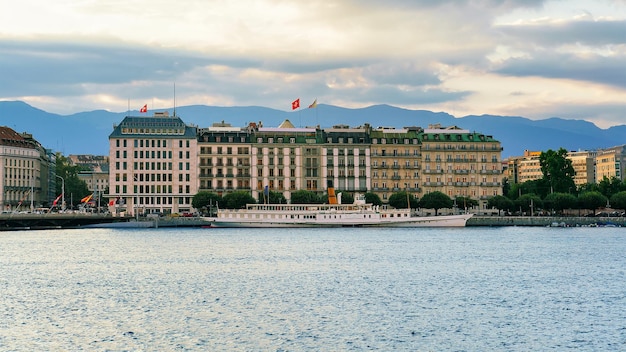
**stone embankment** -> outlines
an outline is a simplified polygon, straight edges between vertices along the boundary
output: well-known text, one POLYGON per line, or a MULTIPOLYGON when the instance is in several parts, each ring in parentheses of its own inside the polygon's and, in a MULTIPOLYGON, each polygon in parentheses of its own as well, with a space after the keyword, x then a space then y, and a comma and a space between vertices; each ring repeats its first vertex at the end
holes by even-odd
POLYGON ((565 226, 569 227, 582 226, 615 226, 626 227, 626 217, 562 217, 540 216, 530 217, 532 216, 475 216, 467 221, 467 226, 544 226, 565 226))

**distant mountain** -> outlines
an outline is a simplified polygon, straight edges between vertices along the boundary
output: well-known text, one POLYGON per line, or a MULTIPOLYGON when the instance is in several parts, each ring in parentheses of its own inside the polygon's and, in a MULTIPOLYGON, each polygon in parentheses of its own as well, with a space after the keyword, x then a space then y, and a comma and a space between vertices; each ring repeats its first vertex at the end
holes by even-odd
MULTIPOLYGON (((367 123, 375 127, 383 126, 398 127, 418 126, 427 128, 429 124, 439 123, 443 126, 455 125, 465 129, 490 135, 502 142, 504 158, 523 154, 524 150, 555 150, 562 147, 568 150, 589 150, 626 144, 626 124, 602 130, 588 121, 556 118, 541 120, 532 120, 523 117, 484 115, 478 116, 472 115, 458 118, 443 112, 404 109, 387 105, 378 105, 357 109, 352 109, 322 104, 314 109, 303 109, 293 112, 289 112, 256 106, 240 107, 224 107, 197 105, 177 107, 175 112, 188 124, 193 124, 199 127, 209 127, 214 123, 223 121, 235 126, 244 127, 250 122, 262 122, 265 127, 277 126, 287 118, 297 127, 314 126, 329 127, 339 124, 358 126, 367 123)), ((49 113, 19 101, 0 101, 0 123, 17 131, 31 133, 43 146, 65 154, 89 154, 108 155, 108 136, 113 130, 113 125, 120 123, 126 115, 142 116, 137 110, 128 112, 116 113, 100 110, 64 115, 49 113)), ((156 110, 173 112, 172 108, 156 110)), ((148 111, 149 117, 154 111, 148 111)))

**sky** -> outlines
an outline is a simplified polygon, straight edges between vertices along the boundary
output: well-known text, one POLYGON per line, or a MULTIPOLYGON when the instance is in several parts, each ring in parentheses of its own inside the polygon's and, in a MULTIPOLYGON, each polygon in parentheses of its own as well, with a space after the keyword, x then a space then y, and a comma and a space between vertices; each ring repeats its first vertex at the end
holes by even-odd
POLYGON ((52 0, 0 0, 0 100, 20 100, 45 111, 66 115, 83 111, 104 110, 115 112, 137 110, 146 103, 150 110, 190 105, 235 106, 261 106, 290 111, 292 101, 299 98, 303 108, 314 102, 356 108, 379 104, 449 113, 455 116, 491 114, 542 119, 557 117, 590 121, 603 128, 626 123, 626 0, 326 0, 52 0))

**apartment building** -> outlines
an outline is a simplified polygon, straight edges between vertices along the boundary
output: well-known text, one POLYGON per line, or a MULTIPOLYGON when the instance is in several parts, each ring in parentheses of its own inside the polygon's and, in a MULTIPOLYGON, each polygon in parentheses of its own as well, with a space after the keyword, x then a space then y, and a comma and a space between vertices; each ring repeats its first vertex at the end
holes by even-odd
POLYGON ((96 194, 97 197, 102 197, 107 191, 109 184, 109 156, 89 155, 82 154, 78 155, 69 155, 68 159, 72 165, 80 166, 82 170, 78 174, 78 178, 87 184, 87 188, 91 191, 96 194))
POLYGON ((372 182, 371 191, 379 196, 382 201, 386 202, 393 193, 404 191, 412 193, 417 198, 421 197, 420 180, 420 171, 421 153, 420 134, 423 130, 417 127, 399 129, 387 127, 380 127, 370 130, 371 147, 371 176, 372 182))
POLYGON ((459 196, 468 197, 479 200, 482 209, 486 206, 487 199, 496 195, 502 195, 502 181, 501 144, 491 136, 465 130, 455 126, 445 127, 437 124, 431 125, 421 133, 421 152, 422 194, 437 191, 442 192, 453 198, 459 196))
POLYGON ((199 171, 199 190, 215 192, 221 195, 234 190, 251 190, 250 182, 251 154, 250 130, 237 127, 233 127, 229 124, 223 122, 214 124, 210 127, 198 129, 199 171))
POLYGON ((137 117, 127 116, 114 130, 109 137, 109 159, 110 163, 109 186, 109 204, 112 212, 132 214, 161 213, 176 213, 192 211, 191 200, 198 190, 198 150, 197 127, 187 125, 177 116, 170 116, 166 111, 150 117, 137 117))
POLYGON ((594 183, 596 179, 595 172, 595 160, 597 153, 596 151, 580 151, 576 152, 572 151, 573 152, 568 152, 567 158, 571 160, 574 171, 574 182, 577 187, 586 184, 590 184, 594 183))
POLYGON ((614 177, 624 181, 624 174, 626 166, 626 145, 622 145, 606 149, 598 150, 596 157, 596 182, 600 181, 604 178, 611 179, 614 177))
POLYGON ((322 167, 323 163, 322 158, 323 151, 321 131, 315 127, 296 128, 288 119, 277 127, 263 127, 262 123, 251 129, 251 195, 257 199, 262 199, 265 185, 271 190, 283 193, 286 199, 291 200, 291 192, 304 189, 315 192, 323 192, 326 188, 322 167))
POLYGON ((525 150, 522 158, 518 159, 517 170, 517 179, 519 183, 523 183, 527 181, 539 180, 543 178, 543 174, 541 170, 540 159, 541 151, 533 151, 525 150))
POLYGON ((337 191, 344 191, 355 192, 363 194, 369 191, 372 183, 370 177, 372 173, 371 164, 371 151, 370 146, 371 142, 370 129, 369 125, 352 128, 346 125, 336 125, 332 127, 321 130, 323 136, 322 163, 321 167, 324 180, 322 180, 324 186, 331 180, 337 191))
POLYGON ((50 169, 54 170, 54 159, 50 158, 48 151, 32 138, 32 135, 24 133, 20 134, 8 127, 1 126, 0 133, 0 201, 3 205, 3 211, 12 211, 19 210, 29 211, 33 208, 48 204, 51 198, 48 191, 50 183, 50 169))

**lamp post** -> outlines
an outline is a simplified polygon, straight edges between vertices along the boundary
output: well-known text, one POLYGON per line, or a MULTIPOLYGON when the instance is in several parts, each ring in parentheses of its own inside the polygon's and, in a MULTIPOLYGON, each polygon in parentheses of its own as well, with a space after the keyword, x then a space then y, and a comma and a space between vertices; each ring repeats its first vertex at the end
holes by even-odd
POLYGON ((60 176, 56 175, 55 175, 56 177, 61 179, 62 181, 62 209, 64 208, 65 204, 65 200, 64 196, 65 192, 65 187, 64 178, 60 176))

